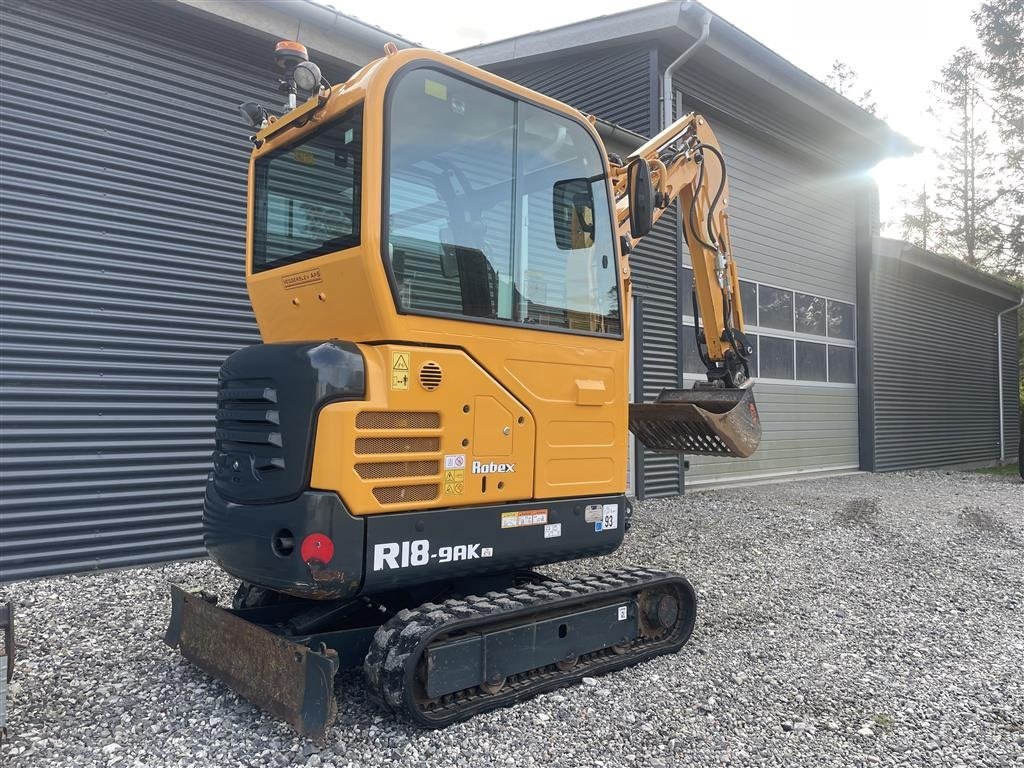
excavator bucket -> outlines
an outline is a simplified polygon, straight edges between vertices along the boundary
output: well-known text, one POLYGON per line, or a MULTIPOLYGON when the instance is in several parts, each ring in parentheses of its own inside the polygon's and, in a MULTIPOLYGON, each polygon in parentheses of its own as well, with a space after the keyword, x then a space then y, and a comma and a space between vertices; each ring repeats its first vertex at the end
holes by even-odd
POLYGON ((318 652, 265 629, 209 602, 201 596, 187 593, 171 584, 172 614, 165 642, 172 647, 179 646, 184 657, 214 677, 219 679, 254 704, 290 724, 296 731, 320 742, 336 715, 336 701, 333 688, 334 678, 339 666, 337 654, 325 648, 318 652))
POLYGON ((761 439, 761 424, 751 388, 739 389, 709 389, 663 390, 654 403, 630 405, 630 430, 650 450, 658 452, 726 456, 745 458, 754 453, 761 439))

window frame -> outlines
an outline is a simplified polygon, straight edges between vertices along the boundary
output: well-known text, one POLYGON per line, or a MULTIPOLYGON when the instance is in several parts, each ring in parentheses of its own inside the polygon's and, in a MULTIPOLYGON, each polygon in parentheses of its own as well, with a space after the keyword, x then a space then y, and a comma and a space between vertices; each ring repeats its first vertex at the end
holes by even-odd
MULTIPOLYGON (((420 60, 411 62, 398 69, 389 81, 383 97, 383 124, 381 148, 381 196, 379 232, 380 248, 379 256, 388 281, 396 314, 432 318, 542 332, 548 332, 605 339, 624 340, 626 313, 623 300, 624 294, 619 268, 619 254, 617 232, 611 231, 611 258, 615 265, 616 304, 618 309, 619 330, 615 333, 582 330, 555 326, 539 326, 514 320, 467 316, 458 313, 407 309, 402 305, 397 283, 387 251, 390 190, 390 166, 391 112, 393 92, 404 76, 415 70, 423 69, 435 71, 473 86, 517 102, 525 103, 580 126, 593 143, 598 157, 602 162, 609 221, 613 226, 616 220, 614 191, 612 187, 607 158, 592 134, 592 126, 572 115, 557 111, 537 101, 512 91, 474 78, 454 68, 437 62, 420 60)), ((515 248, 517 220, 513 222, 513 265, 515 262, 515 248)))
MULTIPOLYGON (((820 335, 796 331, 787 331, 761 326, 759 303, 755 304, 755 315, 757 323, 745 323, 745 330, 748 334, 757 336, 756 352, 757 370, 751 370, 751 376, 760 382, 793 386, 856 389, 859 384, 859 371, 857 357, 858 342, 857 335, 857 316, 858 308, 855 302, 834 298, 824 294, 810 292, 741 277, 741 281, 755 285, 758 300, 760 296, 760 285, 793 293, 793 328, 796 329, 796 294, 800 293, 824 299, 826 303, 826 334, 820 335), (779 379, 760 376, 760 340, 762 336, 788 339, 792 341, 794 378, 797 371, 796 341, 820 343, 826 347, 826 381, 817 381, 802 379, 779 379), (854 349, 854 382, 843 382, 831 381, 828 363, 828 346, 844 347, 854 349), (852 308, 853 340, 828 335, 827 302, 846 304, 852 308)), ((683 301, 683 310, 679 313, 684 332, 693 335, 694 319, 689 301, 683 301)), ((699 374, 683 371, 685 378, 699 378, 699 374)), ((692 266, 680 265, 681 270, 692 270, 692 266)), ((680 349, 680 360, 684 356, 680 349)))
MULTIPOLYGON (((253 174, 252 211, 248 235, 252 239, 250 273, 255 275, 281 268, 298 265, 332 254, 360 247, 363 241, 363 173, 365 161, 365 105, 363 101, 359 101, 324 125, 292 142, 256 158, 253 163, 253 174), (267 213, 259 214, 259 202, 260 174, 267 172, 266 166, 276 158, 284 156, 305 145, 317 137, 329 132, 354 116, 359 127, 359 148, 357 166, 353 171, 352 228, 351 241, 337 247, 324 245, 269 263, 265 259, 257 262, 258 222, 262 220, 266 226, 270 218, 267 213)), ((269 188, 263 208, 269 206, 269 188)))

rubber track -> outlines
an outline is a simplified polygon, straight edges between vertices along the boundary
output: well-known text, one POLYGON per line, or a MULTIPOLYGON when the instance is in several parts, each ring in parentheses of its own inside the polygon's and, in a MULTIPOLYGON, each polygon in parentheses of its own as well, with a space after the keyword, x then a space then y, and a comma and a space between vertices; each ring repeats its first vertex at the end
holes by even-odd
POLYGON ((681 575, 635 567, 593 573, 566 580, 552 580, 459 599, 450 599, 440 604, 428 603, 398 613, 378 629, 364 662, 364 673, 371 697, 383 707, 423 727, 438 728, 479 713, 509 705, 543 692, 575 682, 583 677, 633 665, 658 655, 676 651, 688 640, 693 627, 697 603, 691 586, 681 575), (489 624, 508 621, 514 613, 528 623, 538 612, 549 613, 563 607, 573 610, 633 596, 647 588, 674 589, 681 600, 679 621, 667 637, 639 641, 623 655, 607 649, 583 656, 572 670, 560 671, 552 665, 513 676, 497 694, 485 694, 475 687, 446 696, 431 708, 421 708, 411 690, 419 660, 433 638, 460 628, 485 629, 489 624))

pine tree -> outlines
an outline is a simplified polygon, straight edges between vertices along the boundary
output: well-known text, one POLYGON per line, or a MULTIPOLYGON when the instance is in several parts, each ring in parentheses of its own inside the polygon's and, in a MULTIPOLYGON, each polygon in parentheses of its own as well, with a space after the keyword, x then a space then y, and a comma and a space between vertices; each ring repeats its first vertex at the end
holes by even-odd
POLYGON ((903 200, 903 206, 906 210, 900 221, 903 232, 902 236, 905 240, 926 250, 929 248, 929 242, 934 248, 936 231, 939 222, 936 214, 929 205, 927 186, 923 185, 920 193, 911 200, 903 200))
POLYGON ((823 82, 838 93, 853 101, 870 114, 875 115, 877 110, 877 105, 873 99, 871 89, 864 89, 858 97, 856 93, 860 90, 859 77, 854 69, 837 58, 832 64, 832 68, 823 82))
POLYGON ((960 48, 942 70, 942 79, 933 84, 937 105, 934 112, 948 127, 945 133, 946 147, 939 154, 939 175, 936 186, 935 205, 940 217, 938 249, 961 258, 973 266, 992 268, 1002 243, 1002 234, 997 221, 993 217, 996 198, 992 157, 988 149, 988 114, 981 97, 983 74, 978 56, 968 48, 960 48))
POLYGON ((981 66, 991 86, 991 96, 985 101, 991 109, 1001 146, 999 153, 999 173, 994 210, 1003 238, 997 250, 997 270, 1005 276, 1024 281, 1024 0, 993 0, 983 3, 973 17, 982 49, 981 66))

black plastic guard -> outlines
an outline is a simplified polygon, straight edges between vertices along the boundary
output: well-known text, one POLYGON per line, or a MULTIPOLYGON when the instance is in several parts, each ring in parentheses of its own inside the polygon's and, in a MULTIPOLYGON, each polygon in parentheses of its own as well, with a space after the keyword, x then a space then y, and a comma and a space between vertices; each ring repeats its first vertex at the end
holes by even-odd
POLYGON ((338 668, 337 653, 326 649, 317 652, 244 620, 196 595, 190 594, 171 584, 172 614, 164 642, 173 647, 179 647, 183 656, 209 674, 219 679, 249 701, 292 726, 296 731, 321 742, 338 712, 332 685, 338 668))

